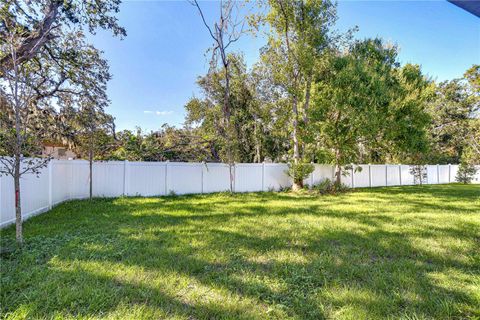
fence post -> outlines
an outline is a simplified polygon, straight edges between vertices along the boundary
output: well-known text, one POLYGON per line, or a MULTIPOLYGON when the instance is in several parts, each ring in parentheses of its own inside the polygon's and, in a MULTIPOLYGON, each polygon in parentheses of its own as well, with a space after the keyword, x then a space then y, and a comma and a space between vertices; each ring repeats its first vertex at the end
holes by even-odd
POLYGON ((401 169, 402 165, 400 164, 398 165, 399 171, 399 181, 401 187, 402 185, 402 167, 401 169))
POLYGON ((236 176, 236 162, 234 162, 233 165, 233 191, 235 194, 236 190, 236 179, 237 181, 236 176))
MULTIPOLYGON (((70 161, 66 163, 69 163, 70 169, 70 181, 74 180, 73 179, 73 172, 74 160, 68 160, 70 161)), ((69 200, 73 199, 72 198, 72 185, 74 185, 70 183, 69 186, 69 200)), ((92 181, 93 179, 93 167, 92 169, 92 181)))
POLYGON ((368 164, 369 176, 369 186, 371 189, 372 185, 372 179, 371 168, 371 164, 368 164))
POLYGON ((354 166, 355 165, 351 164, 352 167, 351 172, 351 176, 352 188, 356 187, 355 186, 354 173, 354 166))
POLYGON ((263 161, 262 164, 262 191, 265 191, 265 161, 263 161))
POLYGON ((385 164, 385 186, 388 186, 388 164, 385 164))
POLYGON ((201 192, 203 195, 204 191, 204 174, 203 172, 205 164, 205 161, 202 161, 201 164, 201 192))
POLYGON ((439 168, 439 164, 436 165, 437 169, 437 184, 441 183, 440 182, 440 177, 439 168))
POLYGON ((449 162, 448 167, 449 168, 448 175, 448 182, 451 183, 451 165, 449 162))
MULTIPOLYGON (((425 170, 425 177, 427 177, 427 182, 426 180, 425 184, 429 184, 428 181, 428 165, 424 165, 423 167, 425 170)), ((420 177, 420 179, 423 179, 423 177, 420 177)))
POLYGON ((314 166, 314 169, 311 174, 311 178, 310 181, 311 181, 310 185, 310 189, 312 189, 314 181, 314 176, 315 166, 313 162, 312 160, 311 165, 314 166))
POLYGON ((48 166, 48 189, 49 187, 48 197, 49 209, 52 209, 53 205, 53 190, 52 181, 53 181, 52 177, 52 173, 53 169, 52 170, 54 160, 50 160, 48 166))
POLYGON ((165 163, 165 182, 164 180, 165 188, 165 195, 168 195, 168 165, 169 161, 168 159, 165 163))
POLYGON ((128 181, 128 160, 125 160, 124 163, 124 172, 123 189, 123 196, 129 195, 128 194, 128 189, 127 191, 128 181))

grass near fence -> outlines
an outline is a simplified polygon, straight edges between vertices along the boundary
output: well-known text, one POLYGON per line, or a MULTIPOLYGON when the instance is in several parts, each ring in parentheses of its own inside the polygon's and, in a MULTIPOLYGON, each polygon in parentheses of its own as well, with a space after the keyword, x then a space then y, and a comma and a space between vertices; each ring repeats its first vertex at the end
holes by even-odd
MULTIPOLYGON (((480 317, 480 186, 440 185, 432 186, 367 189, 336 196, 293 195, 284 193, 224 194, 155 198, 128 198, 75 201, 62 204, 50 212, 29 220, 25 225, 26 246, 24 250, 2 255, 0 288, 1 316, 7 318, 104 318, 157 319, 164 318, 187 319, 323 319, 450 318, 463 319, 480 317)), ((14 228, 0 232, 3 246, 14 239, 14 228)))

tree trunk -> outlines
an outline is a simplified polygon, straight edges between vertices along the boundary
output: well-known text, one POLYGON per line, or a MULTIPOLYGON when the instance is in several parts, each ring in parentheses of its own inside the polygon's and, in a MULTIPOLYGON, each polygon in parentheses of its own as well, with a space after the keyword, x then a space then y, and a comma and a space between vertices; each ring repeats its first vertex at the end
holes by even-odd
POLYGON ((231 127, 230 119, 231 115, 230 104, 230 84, 229 63, 228 58, 225 52, 225 48, 223 46, 223 41, 221 42, 220 51, 223 65, 224 69, 225 81, 225 88, 223 106, 224 118, 226 130, 227 152, 227 159, 229 167, 230 179, 230 192, 234 192, 234 174, 233 169, 234 165, 232 145, 234 138, 232 133, 233 131, 231 127))
MULTIPOLYGON (((293 131, 292 135, 293 143, 293 154, 294 164, 295 166, 299 164, 300 160, 299 144, 298 135, 298 101, 296 96, 294 96, 293 99, 292 109, 293 113, 293 131)), ((294 174, 294 179, 293 183, 292 188, 293 191, 297 191, 301 189, 303 186, 303 180, 296 178, 297 174, 294 174)))
POLYGON ((19 246, 23 246, 23 231, 22 212, 21 208, 20 187, 20 155, 16 153, 15 158, 14 183, 15 195, 15 206, 16 228, 16 240, 19 246))
POLYGON ((337 149, 335 152, 335 187, 340 186, 341 183, 342 169, 340 162, 340 151, 337 149))
POLYGON ((336 164, 335 167, 335 184, 336 186, 340 186, 341 182, 341 178, 342 172, 341 166, 340 164, 336 164))
POLYGON ((254 162, 259 163, 263 162, 262 161, 261 154, 260 144, 257 142, 255 149, 255 153, 256 153, 254 162))
POLYGON ((233 193, 234 191, 234 165, 233 163, 229 163, 229 167, 230 183, 230 192, 233 193))
POLYGON ((303 111, 303 120, 305 125, 309 124, 308 123, 308 112, 310 100, 311 92, 311 76, 308 76, 306 87, 305 99, 303 111))
POLYGON ((90 147, 89 154, 89 199, 92 200, 93 192, 93 152, 92 147, 90 147))
POLYGON ((20 180, 21 172, 20 174, 21 165, 22 149, 22 145, 23 141, 21 133, 21 120, 20 105, 18 90, 19 77, 19 73, 17 61, 17 57, 14 50, 12 53, 12 58, 14 70, 15 79, 14 80, 14 91, 15 125, 15 129, 16 137, 14 153, 15 160, 14 161, 14 178, 15 200, 16 231, 16 240, 19 246, 23 246, 23 226, 21 204, 20 184, 20 180))
POLYGON ((254 163, 260 163, 262 162, 261 155, 261 148, 259 135, 258 130, 257 118, 255 114, 254 117, 254 128, 255 146, 255 150, 254 163))

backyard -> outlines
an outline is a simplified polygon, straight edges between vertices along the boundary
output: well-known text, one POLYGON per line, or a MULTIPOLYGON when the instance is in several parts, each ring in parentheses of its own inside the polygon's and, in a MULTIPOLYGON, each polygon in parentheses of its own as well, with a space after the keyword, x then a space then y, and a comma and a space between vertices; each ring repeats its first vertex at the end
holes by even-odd
MULTIPOLYGON (((232 319, 319 319, 326 318, 349 319, 373 319, 480 318, 480 186, 455 184, 362 189, 335 196, 281 193, 220 194, 143 198, 120 198, 70 201, 24 223, 25 244, 24 249, 1 254, 1 317, 13 319, 31 318, 232 319)), ((16 235, 12 226, 0 231, 3 249, 11 245, 16 235)))

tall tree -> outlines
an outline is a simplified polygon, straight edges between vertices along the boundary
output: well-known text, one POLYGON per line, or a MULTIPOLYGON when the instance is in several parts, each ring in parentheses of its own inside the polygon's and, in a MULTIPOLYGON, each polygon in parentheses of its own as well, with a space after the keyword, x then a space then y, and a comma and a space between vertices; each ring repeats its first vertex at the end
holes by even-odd
POLYGON ((464 75, 467 85, 468 99, 472 111, 468 126, 468 134, 465 143, 466 145, 463 151, 461 161, 472 165, 476 164, 476 165, 480 164, 480 65, 474 65, 466 71, 464 75))
POLYGON ((46 160, 27 160, 23 157, 34 149, 38 149, 43 127, 35 124, 44 120, 44 115, 54 112, 52 105, 56 104, 60 105, 67 100, 76 99, 79 94, 87 91, 92 95, 105 95, 105 86, 110 77, 107 63, 100 57, 100 52, 86 42, 83 30, 85 28, 94 33, 97 28, 111 29, 116 34, 124 35, 125 31, 118 25, 114 16, 119 7, 119 0, 99 1, 68 1, 52 0, 26 1, 6 0, 0 6, 0 58, 1 94, 7 102, 8 116, 3 118, 1 130, 5 141, 2 147, 6 155, 13 155, 13 158, 0 157, 2 165, 1 173, 10 175, 14 178, 15 196, 17 242, 21 245, 23 241, 20 187, 20 175, 30 172, 36 173, 47 164, 46 160), (14 123, 13 129, 8 123, 14 123))
POLYGON ((475 140, 471 137, 475 137, 475 132, 470 130, 475 128, 474 122, 480 117, 480 65, 474 65, 466 71, 463 78, 455 79, 439 83, 436 88, 435 99, 431 102, 429 111, 432 118, 430 133, 432 145, 432 151, 430 157, 431 161, 442 163, 458 163, 466 149, 471 150, 471 147, 476 145, 475 140))
POLYGON ((462 152, 461 162, 466 163, 472 165, 480 165, 480 118, 475 118, 470 121, 468 128, 469 134, 466 141, 466 145, 462 152))
POLYGON ((320 81, 315 84, 314 104, 311 114, 312 119, 311 132, 317 147, 318 160, 331 161, 335 166, 335 184, 340 185, 342 174, 342 166, 360 162, 368 151, 368 160, 377 159, 386 159, 385 153, 408 150, 416 144, 420 145, 424 129, 428 123, 425 119, 425 113, 421 108, 422 102, 415 93, 421 85, 414 86, 415 81, 423 81, 423 77, 417 78, 416 68, 408 68, 398 71, 396 61, 397 51, 396 47, 386 45, 379 39, 356 41, 342 53, 332 52, 329 64, 320 81), (416 136, 412 135, 416 130, 420 133, 416 136))
POLYGON ((0 146, 2 150, 2 154, 13 157, 0 156, 0 174, 11 175, 14 179, 15 201, 16 231, 16 240, 20 246, 23 242, 23 236, 21 206, 20 179, 24 174, 31 173, 38 174, 42 168, 46 166, 49 159, 24 158, 24 155, 30 155, 35 154, 38 150, 38 145, 36 141, 37 136, 27 128, 32 127, 29 122, 31 121, 30 110, 35 98, 35 94, 30 84, 37 81, 33 73, 28 65, 21 65, 17 63, 17 53, 15 49, 15 40, 13 35, 9 35, 8 44, 2 47, 3 50, 10 50, 12 58, 12 69, 5 73, 3 79, 6 83, 5 87, 1 90, 3 96, 6 101, 6 106, 9 112, 2 116, 2 120, 0 132, 1 141, 0 146))
POLYGON ((262 60, 271 67, 274 83, 283 90, 289 101, 291 114, 292 164, 293 171, 297 170, 303 174, 293 174, 294 178, 293 189, 302 188, 304 176, 308 171, 303 168, 304 164, 302 152, 302 128, 308 121, 308 111, 310 103, 311 86, 316 64, 323 51, 330 45, 331 39, 330 30, 336 20, 336 6, 330 1, 313 0, 309 1, 281 0, 269 0, 268 4, 270 9, 265 19, 269 27, 268 45, 263 49, 262 60))
POLYGON ((395 68, 394 74, 396 81, 396 85, 394 89, 394 95, 389 107, 388 120, 384 122, 382 131, 384 135, 381 152, 384 155, 377 160, 384 163, 390 161, 404 163, 411 163, 419 165, 425 164, 428 160, 429 148, 429 141, 428 132, 431 121, 431 117, 428 111, 428 104, 434 97, 434 85, 422 72, 418 65, 407 64, 402 67, 395 68))
POLYGON ((239 19, 239 11, 238 2, 232 0, 220 1, 220 15, 217 22, 214 23, 212 27, 208 24, 201 8, 197 0, 192 0, 192 4, 198 9, 203 23, 207 29, 214 43, 211 49, 210 71, 215 71, 220 67, 224 74, 224 87, 222 110, 223 115, 220 135, 226 136, 227 161, 229 165, 230 177, 230 191, 233 192, 234 175, 233 170, 234 161, 232 144, 235 140, 234 131, 231 124, 231 116, 233 105, 231 99, 231 86, 230 82, 231 76, 231 61, 227 50, 232 44, 238 40, 244 31, 244 19, 239 19))
POLYGON ((230 54, 231 71, 230 82, 230 99, 235 107, 231 109, 230 121, 232 129, 236 138, 234 141, 228 141, 229 137, 218 134, 222 126, 221 111, 223 100, 225 78, 223 70, 210 71, 207 75, 199 78, 197 82, 202 90, 203 98, 192 98, 185 106, 187 111, 186 124, 199 129, 195 132, 206 138, 215 140, 217 152, 221 158, 226 158, 229 145, 234 160, 241 162, 260 162, 269 154, 265 145, 265 139, 268 134, 265 129, 270 117, 257 96, 258 75, 248 71, 241 55, 230 54))
POLYGON ((91 96, 86 92, 72 105, 62 106, 61 112, 68 125, 64 134, 68 140, 75 148, 79 156, 86 156, 89 162, 89 198, 91 201, 93 194, 93 161, 98 152, 100 157, 116 146, 115 140, 111 138, 115 136, 114 118, 110 115, 105 113, 105 109, 109 103, 105 96, 91 96))

